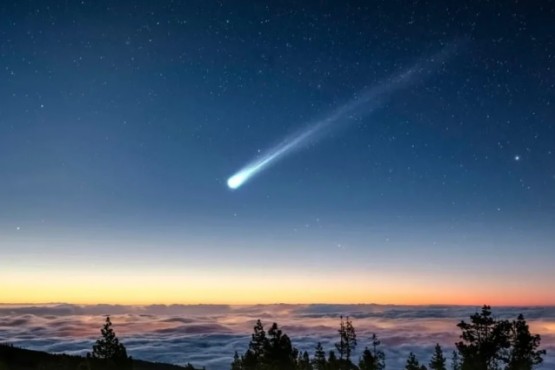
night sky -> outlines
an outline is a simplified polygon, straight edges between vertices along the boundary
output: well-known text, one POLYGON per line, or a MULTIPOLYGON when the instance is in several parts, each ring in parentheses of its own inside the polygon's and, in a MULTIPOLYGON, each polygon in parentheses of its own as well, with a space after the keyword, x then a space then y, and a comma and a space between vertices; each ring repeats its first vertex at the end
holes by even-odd
POLYGON ((338 303, 555 304, 555 53, 555 6, 554 2, 335 1, 294 2, 200 1, 89 1, 1 1, 0 6, 0 269, 1 302, 140 303, 338 303), (420 63, 427 67, 413 80, 377 102, 369 101, 372 111, 336 125, 289 154, 234 191, 227 186, 228 178, 256 157, 377 86, 420 63), (436 58, 448 48, 447 57, 436 58))

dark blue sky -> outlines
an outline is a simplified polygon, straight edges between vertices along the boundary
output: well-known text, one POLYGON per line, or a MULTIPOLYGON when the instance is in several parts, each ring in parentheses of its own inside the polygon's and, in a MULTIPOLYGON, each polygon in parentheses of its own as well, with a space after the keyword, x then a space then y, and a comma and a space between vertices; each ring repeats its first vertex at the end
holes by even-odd
MULTIPOLYGON (((357 281, 373 280, 365 274, 372 270, 384 281, 432 280, 451 272, 458 282, 470 271, 491 271, 492 290, 535 284, 538 290, 529 301, 555 301, 546 284, 553 277, 555 222, 555 4, 551 2, 433 2, 413 1, 340 2, 86 1, 81 2, 5 1, 0 4, 0 247, 8 252, 0 267, 19 272, 23 263, 32 261, 28 275, 41 276, 66 264, 89 268, 107 252, 114 261, 135 261, 136 272, 191 271, 226 279, 229 271, 257 272, 271 261, 293 275, 303 270, 317 281, 331 270, 357 272, 357 281), (342 130, 335 130, 276 164, 237 191, 227 189, 227 178, 256 156, 315 119, 326 115, 361 92, 451 45, 458 46, 446 61, 434 65, 427 78, 393 93, 376 111, 342 130)), ((353 296, 364 302, 379 301, 370 290, 353 296)), ((432 293, 420 297, 422 302, 442 301, 432 293)), ((403 283, 392 301, 402 301, 403 283)), ((470 295, 471 283, 461 288, 470 295)), ((188 292, 174 300, 186 301, 188 292)))

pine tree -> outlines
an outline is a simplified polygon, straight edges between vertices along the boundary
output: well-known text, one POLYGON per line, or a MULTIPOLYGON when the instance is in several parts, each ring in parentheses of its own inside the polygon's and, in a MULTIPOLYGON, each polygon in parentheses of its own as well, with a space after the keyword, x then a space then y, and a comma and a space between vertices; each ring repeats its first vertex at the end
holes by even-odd
POLYGON ((345 330, 346 354, 346 360, 350 362, 351 353, 355 350, 357 345, 356 332, 352 322, 348 316, 346 320, 345 330))
POLYGON ((378 339, 377 335, 373 332, 372 339, 372 346, 373 352, 372 352, 374 360, 374 370, 384 370, 385 368, 385 354, 379 347, 381 343, 378 339))
POLYGON ((242 359, 242 366, 244 370, 257 370, 260 368, 263 361, 263 356, 265 347, 267 344, 267 340, 263 325, 258 319, 253 329, 254 332, 251 336, 251 340, 249 343, 249 347, 242 359))
POLYGON ((342 363, 344 359, 348 365, 350 363, 350 359, 352 351, 356 348, 357 344, 356 337, 356 333, 351 321, 348 316, 345 321, 342 315, 340 318, 340 327, 338 331, 340 336, 340 340, 335 346, 339 354, 339 359, 342 363))
POLYGON ((443 354, 442 347, 438 344, 436 344, 432 358, 429 364, 429 368, 432 370, 447 370, 446 367, 446 360, 443 354))
POLYGON ((268 337, 265 343, 263 350, 262 362, 264 366, 264 369, 289 370, 294 370, 297 364, 298 350, 294 348, 288 336, 281 331, 276 323, 274 323, 268 332, 268 337))
POLYGON ((341 360, 345 357, 346 353, 346 345, 345 341, 346 335, 346 329, 344 321, 343 316, 340 316, 340 327, 338 331, 340 337, 340 341, 339 342, 335 344, 335 346, 339 354, 339 359, 341 360))
POLYGON ((231 365, 231 370, 242 370, 243 368, 242 364, 242 360, 237 351, 235 351, 234 358, 234 359, 231 365))
POLYGON ((457 326, 462 330, 461 339, 463 340, 455 344, 462 358, 461 370, 497 370, 500 362, 507 356, 504 354, 510 345, 509 339, 510 325, 509 321, 498 321, 493 318, 490 306, 484 305, 481 312, 471 316, 471 323, 467 323, 462 320, 457 326))
POLYGON ((112 324, 109 316, 107 316, 105 323, 101 331, 101 338, 97 340, 93 347, 92 357, 95 358, 100 359, 117 360, 128 359, 126 349, 124 345, 120 343, 113 329, 112 328, 112 324))
POLYGON ((511 327, 511 349, 507 361, 508 363, 507 370, 532 370, 537 365, 541 364, 543 360, 542 356, 547 352, 544 350, 538 350, 542 338, 538 335, 532 335, 529 330, 529 327, 521 313, 517 318, 517 320, 512 322, 511 327))
POLYGON ((107 370, 110 369, 131 369, 133 364, 132 360, 128 355, 125 347, 118 339, 115 332, 112 328, 112 323, 109 316, 107 315, 105 323, 101 331, 101 338, 97 340, 93 347, 93 351, 91 357, 103 361, 103 368, 107 370))
POLYGON ((312 362, 313 368, 315 370, 326 370, 327 362, 325 353, 322 346, 320 342, 319 341, 316 347, 314 357, 312 362))
POLYGON ((413 352, 410 352, 405 366, 405 370, 426 370, 426 368, 424 365, 420 365, 420 364, 415 355, 413 352))
POLYGON ((451 369, 454 370, 461 370, 461 363, 460 358, 457 352, 455 351, 452 352, 451 369))
POLYGON ((359 369, 362 370, 376 370, 375 367, 375 359, 371 351, 366 347, 363 352, 359 361, 359 369))
POLYGON ((329 351, 327 368, 329 370, 337 370, 340 368, 339 363, 340 365, 340 361, 337 358, 335 353, 333 350, 329 351))
POLYGON ((313 368, 308 352, 305 351, 302 353, 299 352, 299 356, 297 360, 297 364, 296 369, 299 370, 313 370, 313 368))
POLYGON ((249 344, 249 348, 256 356, 261 356, 263 352, 267 341, 266 337, 266 333, 263 326, 262 322, 258 319, 253 329, 254 332, 251 336, 251 341, 249 344))

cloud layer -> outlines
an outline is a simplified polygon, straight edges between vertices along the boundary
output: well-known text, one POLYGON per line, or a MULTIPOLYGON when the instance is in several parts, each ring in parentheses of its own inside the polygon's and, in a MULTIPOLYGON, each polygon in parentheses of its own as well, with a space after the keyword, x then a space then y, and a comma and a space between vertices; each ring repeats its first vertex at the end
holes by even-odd
MULTIPOLYGON (((0 342, 7 342, 30 349, 77 354, 85 354, 98 336, 105 315, 111 315, 115 330, 133 357, 148 360, 183 364, 187 362, 214 370, 228 369, 234 351, 245 352, 254 323, 259 317, 267 326, 276 321, 293 340, 295 346, 312 354, 318 340, 328 349, 332 349, 337 336, 338 319, 340 315, 352 316, 359 341, 359 350, 363 349, 372 333, 376 333, 382 342, 386 355, 388 369, 399 370, 403 367, 408 351, 414 351, 422 362, 428 362, 431 351, 436 342, 442 344, 446 352, 452 350, 459 334, 456 324, 461 320, 465 320, 480 307, 442 306, 337 305, 263 305, 241 306, 213 305, 159 305, 141 306, 97 305, 85 306, 59 304, 39 306, 0 305, 0 342)), ((530 324, 532 332, 542 334, 542 346, 549 351, 543 369, 555 368, 555 307, 511 308, 513 307, 494 308, 494 314, 499 318, 514 318, 522 312, 530 324)))

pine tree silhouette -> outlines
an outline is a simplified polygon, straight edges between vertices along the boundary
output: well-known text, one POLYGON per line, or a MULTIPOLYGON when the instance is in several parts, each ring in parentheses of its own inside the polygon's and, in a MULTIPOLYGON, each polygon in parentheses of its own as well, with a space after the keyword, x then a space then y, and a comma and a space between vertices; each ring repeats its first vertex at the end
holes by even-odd
POLYGON ((266 345, 267 340, 263 325, 261 321, 258 319, 253 329, 254 331, 251 337, 251 340, 249 344, 249 348, 245 354, 242 359, 242 366, 243 370, 258 370, 262 363, 263 359, 264 349, 266 345))
POLYGON ((106 361, 103 366, 107 369, 111 368, 118 369, 128 369, 132 368, 132 359, 128 355, 125 347, 118 339, 115 332, 112 328, 112 323, 109 316, 107 315, 105 323, 101 330, 101 338, 99 338, 93 346, 92 358, 106 361))
POLYGON ((231 370, 241 370, 243 369, 242 360, 237 351, 235 351, 234 358, 234 359, 231 365, 231 370))
POLYGON ((100 359, 109 359, 113 360, 120 359, 126 359, 128 358, 125 346, 119 342, 119 340, 116 335, 112 328, 112 324, 109 316, 107 316, 105 323, 101 331, 101 338, 97 340, 93 347, 92 357, 100 359))
POLYGON ((337 349, 339 355, 339 359, 342 360, 346 355, 346 329, 343 316, 340 316, 340 327, 338 331, 340 337, 340 341, 335 344, 335 348, 337 349))
POLYGON ((469 323, 462 321, 457 325, 462 331, 461 338, 463 340, 455 344, 462 358, 461 370, 496 370, 503 360, 504 355, 504 351, 508 350, 510 344, 509 339, 510 323, 506 321, 498 321, 493 318, 490 306, 484 305, 480 313, 476 313, 470 316, 471 322, 469 323))
POLYGON ((297 364, 296 369, 299 370, 313 370, 313 368, 308 352, 305 351, 302 353, 299 352, 299 356, 297 360, 297 364))
POLYGON ((340 363, 334 351, 332 350, 330 350, 328 356, 327 365, 327 369, 330 370, 336 370, 340 368, 340 363))
POLYGON ((327 364, 326 355, 320 342, 318 342, 315 351, 314 357, 312 361, 313 369, 316 370, 326 370, 327 366, 327 364))
POLYGON ((542 338, 538 335, 532 335, 529 330, 529 327, 521 313, 517 318, 517 320, 512 322, 511 329, 511 350, 508 359, 508 363, 507 370, 531 370, 536 366, 543 362, 542 356, 546 354, 546 350, 538 350, 542 338))
POLYGON ((432 370, 447 370, 446 367, 446 360, 443 354, 442 347, 438 344, 436 344, 432 358, 429 364, 429 368, 432 370))
POLYGON ((359 361, 359 369, 362 370, 375 370, 375 360, 373 355, 371 351, 366 347, 363 352, 359 361))
POLYGON ((372 349, 365 347, 359 360, 359 370, 385 370, 385 356, 384 352, 379 349, 380 342, 375 334, 373 334, 371 339, 372 349))
POLYGON ((372 352, 374 360, 374 370, 384 370, 385 368, 385 354, 379 347, 381 343, 378 339, 377 335, 374 332, 371 339, 372 341, 372 352))
POLYGON ((350 361, 351 353, 355 350, 357 345, 356 332, 352 322, 348 316, 346 319, 345 332, 346 338, 346 357, 347 361, 350 361))
POLYGON ((341 364, 341 368, 347 369, 353 366, 350 359, 352 351, 356 348, 357 344, 355 328, 352 324, 352 322, 347 316, 345 320, 343 316, 340 316, 340 327, 338 331, 341 340, 337 343, 335 345, 339 355, 339 361, 341 364))
POLYGON ((262 363, 264 364, 264 369, 287 370, 295 370, 297 364, 298 350, 293 347, 291 341, 288 336, 281 331, 276 323, 273 323, 272 327, 268 330, 268 336, 263 349, 262 363))
POLYGON ((420 364, 415 355, 413 352, 410 352, 405 366, 405 370, 426 370, 426 368, 424 365, 420 365, 420 364))
POLYGON ((453 370, 461 370, 461 361, 457 351, 453 351, 452 353, 451 368, 453 370))

